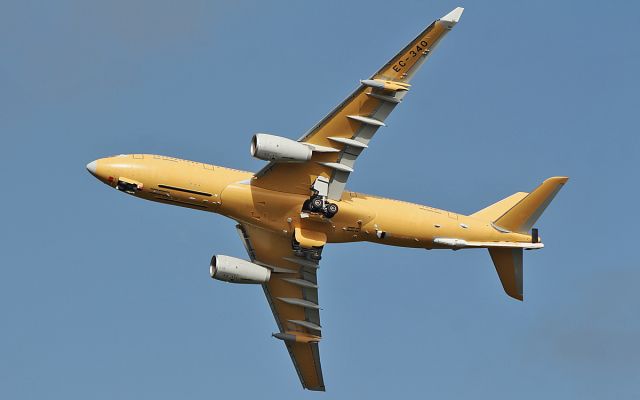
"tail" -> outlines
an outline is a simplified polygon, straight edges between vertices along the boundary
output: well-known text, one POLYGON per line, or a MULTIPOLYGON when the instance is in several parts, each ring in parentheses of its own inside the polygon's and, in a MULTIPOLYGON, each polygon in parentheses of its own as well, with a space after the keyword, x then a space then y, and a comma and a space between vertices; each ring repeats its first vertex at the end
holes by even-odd
MULTIPOLYGON (((474 217, 492 220, 495 228, 501 230, 527 234, 563 185, 568 181, 568 177, 553 177, 544 181, 540 186, 530 193, 517 193, 474 214, 474 217)), ((523 248, 489 247, 489 252, 504 289, 509 296, 522 301, 523 297, 523 248)), ((533 231, 532 242, 538 243, 537 230, 533 231)))
POLYGON ((546 180, 537 188, 517 203, 493 222, 495 226, 513 232, 526 233, 530 230, 546 208, 564 184, 568 181, 568 177, 553 177, 546 180))
POLYGON ((489 252, 505 292, 511 297, 521 301, 523 300, 523 248, 489 248, 489 252))

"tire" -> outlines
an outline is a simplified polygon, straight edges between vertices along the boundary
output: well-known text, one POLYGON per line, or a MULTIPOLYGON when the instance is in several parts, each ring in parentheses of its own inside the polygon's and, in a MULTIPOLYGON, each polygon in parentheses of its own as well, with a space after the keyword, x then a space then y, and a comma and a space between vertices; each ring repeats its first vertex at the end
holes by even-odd
POLYGON ((312 199, 309 205, 310 210, 313 211, 318 211, 322 210, 323 204, 323 202, 321 198, 317 197, 312 199))
POLYGON ((338 207, 337 205, 333 203, 329 203, 326 208, 325 216, 328 218, 331 218, 336 215, 338 211, 338 207))

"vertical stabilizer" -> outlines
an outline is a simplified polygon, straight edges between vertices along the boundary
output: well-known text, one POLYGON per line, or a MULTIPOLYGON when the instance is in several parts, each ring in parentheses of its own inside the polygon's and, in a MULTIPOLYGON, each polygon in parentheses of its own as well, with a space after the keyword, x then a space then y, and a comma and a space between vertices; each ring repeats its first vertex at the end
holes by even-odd
POLYGON ((519 248, 489 248, 489 251, 502 285, 505 291, 509 296, 521 301, 523 300, 523 249, 519 248))

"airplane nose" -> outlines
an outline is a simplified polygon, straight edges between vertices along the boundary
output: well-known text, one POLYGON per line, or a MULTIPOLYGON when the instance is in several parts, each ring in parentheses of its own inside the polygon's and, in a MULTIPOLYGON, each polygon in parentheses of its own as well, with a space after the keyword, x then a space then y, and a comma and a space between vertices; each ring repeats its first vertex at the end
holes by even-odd
POLYGON ((97 165, 97 161, 92 161, 86 165, 87 170, 93 175, 96 176, 97 165))

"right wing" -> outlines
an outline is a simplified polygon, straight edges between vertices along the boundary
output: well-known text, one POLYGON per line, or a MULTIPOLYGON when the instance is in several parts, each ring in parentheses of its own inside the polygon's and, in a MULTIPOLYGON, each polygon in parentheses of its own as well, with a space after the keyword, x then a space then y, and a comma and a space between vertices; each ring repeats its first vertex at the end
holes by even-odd
POLYGON ((273 336, 282 340, 286 346, 304 389, 319 391, 325 390, 320 361, 318 342, 321 338, 321 330, 319 312, 317 276, 318 262, 296 256, 292 248, 292 237, 246 224, 239 224, 237 228, 243 242, 252 262, 262 265, 272 270, 271 279, 262 286, 279 329, 273 336))
POLYGON ((255 175, 251 185, 271 190, 308 195, 310 186, 319 175, 329 179, 329 187, 328 198, 335 200, 340 200, 348 178, 360 153, 365 149, 380 126, 385 126, 384 121, 409 90, 409 82, 420 67, 424 63, 438 43, 458 21, 463 11, 460 6, 430 25, 371 77, 362 81, 360 86, 348 97, 297 141, 308 144, 314 150, 311 160, 304 163, 285 163, 271 162, 255 175))

